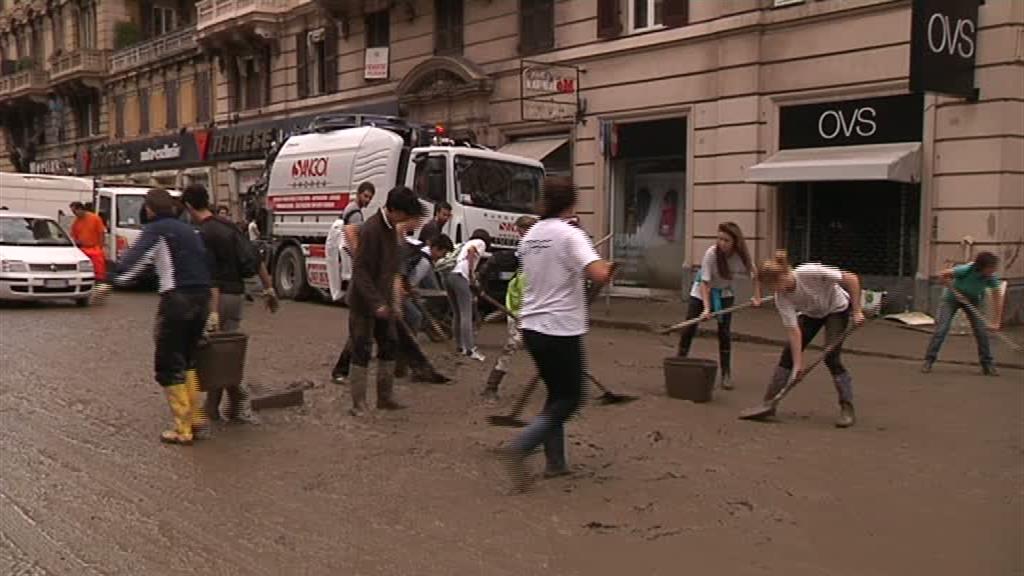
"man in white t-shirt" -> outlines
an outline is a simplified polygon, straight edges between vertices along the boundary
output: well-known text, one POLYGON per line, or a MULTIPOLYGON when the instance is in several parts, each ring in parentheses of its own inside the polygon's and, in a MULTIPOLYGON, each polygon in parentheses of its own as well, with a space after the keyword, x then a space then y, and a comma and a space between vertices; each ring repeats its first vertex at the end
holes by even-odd
POLYGON ((611 280, 615 266, 600 257, 584 232, 564 221, 574 215, 577 196, 574 187, 564 178, 550 178, 545 181, 543 218, 520 240, 518 252, 522 273, 527 280, 520 312, 520 320, 524 341, 548 390, 548 397, 541 413, 502 454, 516 491, 524 491, 530 479, 525 468, 525 458, 538 446, 543 444, 546 457, 545 477, 559 476, 568 473, 564 439, 564 424, 579 408, 582 400, 584 371, 583 337, 588 330, 588 313, 584 279, 603 285, 611 280))

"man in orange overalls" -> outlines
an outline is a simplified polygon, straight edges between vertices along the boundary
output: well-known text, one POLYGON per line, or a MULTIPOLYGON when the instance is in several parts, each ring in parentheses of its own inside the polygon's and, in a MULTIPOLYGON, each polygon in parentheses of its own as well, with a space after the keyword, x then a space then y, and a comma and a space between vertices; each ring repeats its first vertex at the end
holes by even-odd
POLYGON ((69 205, 76 218, 71 227, 71 235, 78 246, 89 258, 92 262, 94 267, 94 275, 96 283, 105 283, 107 279, 106 270, 106 263, 103 245, 106 229, 102 219, 94 213, 86 209, 85 205, 80 202, 73 202, 69 205))

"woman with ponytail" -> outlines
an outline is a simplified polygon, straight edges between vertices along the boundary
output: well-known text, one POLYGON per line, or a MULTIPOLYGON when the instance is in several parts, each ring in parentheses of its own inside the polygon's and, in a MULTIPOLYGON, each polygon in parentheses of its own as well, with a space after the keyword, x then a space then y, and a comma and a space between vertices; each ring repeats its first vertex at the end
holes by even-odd
MULTIPOLYGON (((765 261, 758 271, 761 282, 766 288, 775 292, 775 303, 788 334, 788 340, 765 394, 765 400, 769 402, 792 379, 797 377, 804 369, 803 351, 824 326, 828 343, 836 342, 845 332, 851 318, 858 327, 865 321, 861 306, 861 282, 856 274, 818 263, 803 264, 794 269, 790 267, 785 251, 778 251, 773 259, 765 261)), ((839 397, 840 413, 835 425, 843 429, 855 423, 852 386, 852 377, 841 363, 841 344, 825 356, 825 363, 831 374, 839 397)))
MULTIPOLYGON (((712 313, 732 306, 734 302, 733 279, 741 274, 751 277, 754 283, 754 296, 752 300, 756 307, 761 304, 761 286, 741 229, 735 222, 725 222, 718 225, 718 241, 706 251, 698 276, 691 290, 687 319, 710 317, 712 313)), ((733 388, 731 381, 731 313, 718 317, 719 362, 722 388, 728 390, 733 388)), ((688 356, 697 327, 693 325, 681 331, 677 351, 679 357, 688 356)))

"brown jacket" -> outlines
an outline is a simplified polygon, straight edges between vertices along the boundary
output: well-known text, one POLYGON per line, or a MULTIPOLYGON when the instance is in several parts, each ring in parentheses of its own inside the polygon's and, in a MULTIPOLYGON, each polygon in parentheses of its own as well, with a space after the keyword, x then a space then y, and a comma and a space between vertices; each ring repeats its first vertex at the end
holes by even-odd
POLYGON ((358 314, 371 315, 381 306, 392 306, 394 283, 399 270, 400 253, 399 238, 394 226, 387 221, 382 209, 360 226, 358 248, 355 254, 351 282, 352 287, 349 302, 351 311, 358 314))

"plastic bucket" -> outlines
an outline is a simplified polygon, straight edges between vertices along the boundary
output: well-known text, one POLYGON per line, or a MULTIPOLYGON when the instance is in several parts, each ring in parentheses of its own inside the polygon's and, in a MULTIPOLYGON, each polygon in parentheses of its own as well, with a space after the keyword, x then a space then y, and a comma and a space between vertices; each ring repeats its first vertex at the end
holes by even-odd
POLYGON ((709 402, 712 398, 714 386, 717 373, 717 363, 711 360, 694 358, 678 357, 667 357, 664 361, 665 386, 667 395, 672 398, 688 400, 699 403, 709 402))
POLYGON ((210 335, 200 343, 196 356, 196 368, 202 390, 206 391, 240 386, 243 380, 248 337, 245 333, 215 333, 210 335))

